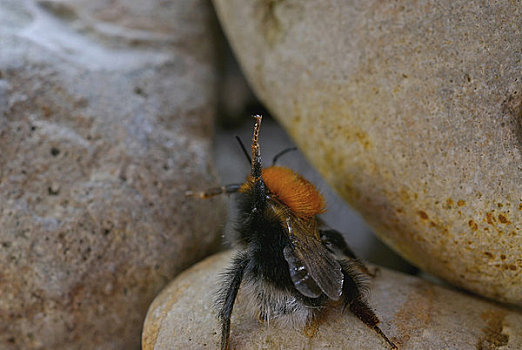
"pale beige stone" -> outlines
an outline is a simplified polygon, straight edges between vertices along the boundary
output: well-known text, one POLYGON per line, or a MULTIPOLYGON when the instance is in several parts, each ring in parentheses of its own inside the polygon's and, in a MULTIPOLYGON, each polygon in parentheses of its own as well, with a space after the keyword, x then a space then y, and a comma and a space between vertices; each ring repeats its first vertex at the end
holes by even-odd
MULTIPOLYGON (((441 287, 411 276, 381 268, 379 275, 370 282, 370 303, 382 321, 379 327, 402 349, 434 349, 518 349, 522 347, 522 314, 490 302, 441 287)), ((143 350, 198 349, 219 349, 220 328, 213 305, 220 274, 226 269, 232 257, 231 252, 225 252, 208 258, 180 275, 163 290, 150 306, 145 322, 142 340, 143 350)), ((231 348, 236 350, 259 349, 343 349, 372 350, 389 348, 378 335, 349 313, 343 313, 341 308, 329 310, 316 326, 305 329, 282 328, 264 323, 252 316, 252 310, 247 310, 248 301, 242 298, 241 289, 233 313, 231 327, 231 348)))
POLYGON ((219 199, 198 202, 185 200, 184 190, 217 185, 209 152, 215 106, 215 74, 212 38, 214 19, 209 4, 203 1, 35 1, 1 0, 0 5, 0 267, 0 349, 139 349, 141 326, 148 306, 158 292, 173 276, 219 247, 219 236, 224 219, 223 202, 219 199), (112 15, 105 13, 113 6, 112 15))
POLYGON ((223 27, 255 91, 285 127, 322 175, 373 227, 383 240, 419 267, 463 288, 499 300, 522 304, 522 167, 522 66, 521 62, 522 8, 519 2, 501 1, 482 2, 464 1, 405 1, 397 2, 328 0, 319 2, 243 0, 214 0, 223 27))

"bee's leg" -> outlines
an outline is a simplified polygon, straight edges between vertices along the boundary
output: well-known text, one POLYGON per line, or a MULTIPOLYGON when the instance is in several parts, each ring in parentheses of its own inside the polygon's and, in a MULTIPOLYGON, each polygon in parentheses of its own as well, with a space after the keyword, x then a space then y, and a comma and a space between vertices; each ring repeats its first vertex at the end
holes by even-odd
POLYGON ((204 199, 212 197, 217 195, 224 194, 230 194, 238 192, 241 186, 241 184, 231 184, 223 186, 208 189, 204 191, 186 191, 185 194, 186 197, 196 197, 204 199))
POLYGON ((335 254, 340 254, 345 256, 351 259, 357 266, 362 272, 372 277, 376 277, 376 274, 371 272, 349 247, 346 242, 343 236, 337 231, 333 229, 329 228, 323 228, 319 230, 322 243, 331 251, 335 254))
POLYGON ((242 252, 235 256, 231 267, 226 272, 224 278, 223 285, 221 289, 216 303, 219 309, 218 316, 221 322, 222 329, 221 342, 221 350, 228 350, 229 348, 230 326, 231 316, 236 297, 243 277, 244 272, 248 264, 248 256, 242 252))
POLYGON ((341 261, 342 270, 344 275, 343 292, 345 307, 349 307, 351 312, 369 327, 375 331, 390 345, 392 349, 398 349, 396 345, 392 342, 387 337, 378 326, 380 321, 366 301, 365 302, 363 293, 366 288, 360 276, 351 266, 349 261, 341 261))

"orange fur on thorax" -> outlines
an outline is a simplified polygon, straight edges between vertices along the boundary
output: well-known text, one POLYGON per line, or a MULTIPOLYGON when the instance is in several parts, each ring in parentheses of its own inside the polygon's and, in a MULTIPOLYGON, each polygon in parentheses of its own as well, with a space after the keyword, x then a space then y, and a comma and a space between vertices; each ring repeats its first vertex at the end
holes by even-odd
POLYGON ((267 187, 276 199, 287 206, 296 215, 300 217, 307 218, 321 213, 325 211, 325 202, 323 197, 314 185, 300 175, 288 168, 277 166, 262 169, 262 177, 267 187))

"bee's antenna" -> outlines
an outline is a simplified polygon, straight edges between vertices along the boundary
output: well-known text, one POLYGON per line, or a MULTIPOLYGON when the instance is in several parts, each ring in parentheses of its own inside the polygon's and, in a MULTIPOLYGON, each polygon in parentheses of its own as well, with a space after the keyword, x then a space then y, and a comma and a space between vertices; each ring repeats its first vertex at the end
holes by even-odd
POLYGON ((243 152, 247 159, 249 164, 253 163, 252 162, 251 158, 246 149, 246 148, 241 139, 237 134, 235 137, 239 144, 243 152))
POLYGON ((274 156, 272 163, 272 165, 275 165, 278 159, 285 154, 289 152, 297 150, 297 147, 290 147, 283 150, 274 156))
POLYGON ((262 119, 262 115, 255 115, 254 117, 256 120, 254 127, 253 137, 252 142, 252 152, 251 171, 251 175, 254 181, 257 181, 261 176, 262 167, 261 164, 261 159, 259 141, 259 132, 262 119))

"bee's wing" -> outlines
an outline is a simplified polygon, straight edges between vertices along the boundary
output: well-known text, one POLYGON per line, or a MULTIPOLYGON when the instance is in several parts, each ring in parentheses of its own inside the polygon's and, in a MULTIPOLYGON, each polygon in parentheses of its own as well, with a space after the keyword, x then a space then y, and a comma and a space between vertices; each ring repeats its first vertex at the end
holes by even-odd
POLYGON ((301 260, 297 258, 296 254, 292 248, 289 245, 284 248, 283 253, 285 258, 289 265, 290 276, 293 283, 297 290, 306 297, 315 298, 319 297, 322 293, 322 291, 315 281, 312 279, 308 270, 301 260))
POLYGON ((286 260, 289 265, 290 276, 297 290, 305 296, 313 298, 317 298, 323 293, 333 300, 338 300, 342 293, 342 289, 344 278, 340 265, 333 255, 322 244, 316 235, 317 226, 305 224, 299 218, 288 218, 285 224, 287 230, 289 234, 290 244, 285 247, 283 252, 286 260))

